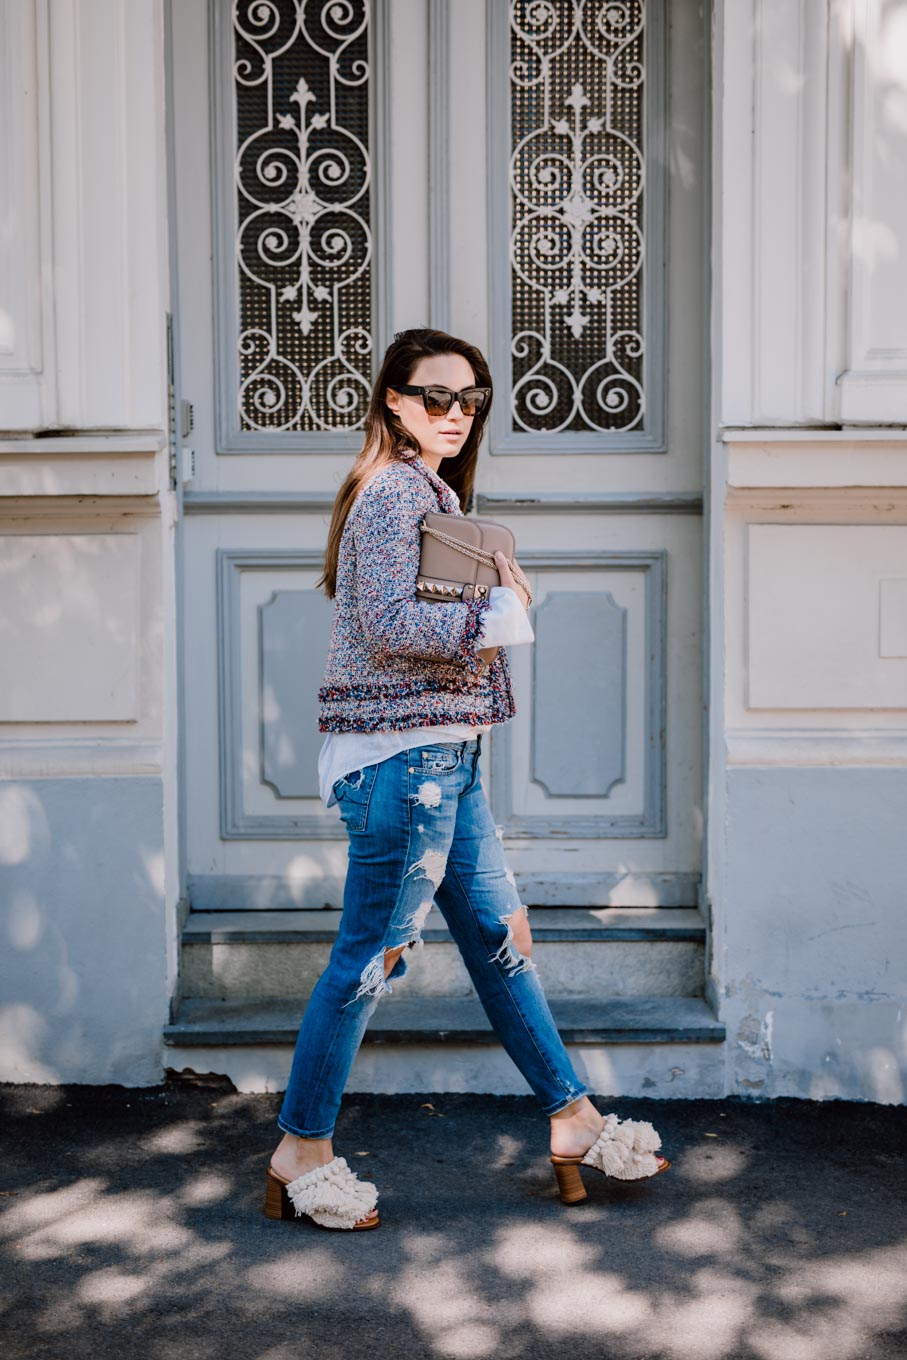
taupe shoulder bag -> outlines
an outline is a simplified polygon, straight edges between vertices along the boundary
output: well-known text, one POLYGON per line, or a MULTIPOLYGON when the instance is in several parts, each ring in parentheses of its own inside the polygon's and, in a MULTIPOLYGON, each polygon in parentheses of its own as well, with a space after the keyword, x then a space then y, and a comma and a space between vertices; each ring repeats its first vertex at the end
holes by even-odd
POLYGON ((443 512, 425 512, 420 525, 422 537, 416 596, 421 599, 442 602, 453 600, 467 601, 488 596, 492 586, 502 584, 492 554, 499 549, 505 553, 516 581, 526 590, 530 604, 533 597, 526 576, 515 564, 515 540, 512 531, 506 526, 491 520, 457 516, 443 512))

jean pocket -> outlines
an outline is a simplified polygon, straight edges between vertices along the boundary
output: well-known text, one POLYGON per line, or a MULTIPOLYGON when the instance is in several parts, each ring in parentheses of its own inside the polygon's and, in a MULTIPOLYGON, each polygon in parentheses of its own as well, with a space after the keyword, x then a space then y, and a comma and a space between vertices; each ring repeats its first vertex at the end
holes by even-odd
POLYGON ((378 769, 377 763, 350 772, 339 778, 332 787, 339 809, 341 818, 348 829, 353 831, 362 832, 366 830, 370 800, 378 769))
POLYGON ((408 752, 410 773, 433 776, 451 774, 460 768, 462 760, 462 746, 440 743, 431 746, 416 748, 411 748, 408 752))

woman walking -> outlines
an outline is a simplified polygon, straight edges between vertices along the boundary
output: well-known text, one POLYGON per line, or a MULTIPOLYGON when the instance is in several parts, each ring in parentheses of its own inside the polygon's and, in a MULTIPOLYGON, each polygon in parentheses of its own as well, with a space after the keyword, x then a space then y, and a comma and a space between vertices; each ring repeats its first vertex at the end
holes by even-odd
POLYGON ((461 517, 471 500, 479 445, 492 402, 492 379, 480 350, 441 331, 417 329, 399 333, 385 355, 367 416, 364 446, 335 500, 321 585, 335 602, 332 635, 320 700, 320 730, 327 734, 319 759, 321 795, 327 806, 337 804, 349 838, 349 861, 338 937, 305 1010, 278 1124, 284 1134, 268 1167, 265 1212, 272 1217, 308 1216, 323 1227, 360 1230, 379 1226, 376 1186, 359 1179, 331 1144, 344 1086, 367 1024, 380 998, 407 970, 407 952, 422 945, 420 930, 434 901, 443 914, 494 1030, 551 1120, 550 1148, 562 1199, 570 1203, 586 1197, 578 1168, 582 1163, 623 1179, 642 1179, 668 1169, 668 1159, 654 1155, 661 1141, 650 1124, 602 1116, 591 1103, 557 1032, 531 956, 531 932, 481 784, 479 761, 483 735, 515 714, 505 646, 527 644, 535 638, 526 612, 530 598, 516 581, 504 554, 495 554, 501 584, 473 601, 428 602, 415 597, 421 547, 420 521, 427 510, 461 517))

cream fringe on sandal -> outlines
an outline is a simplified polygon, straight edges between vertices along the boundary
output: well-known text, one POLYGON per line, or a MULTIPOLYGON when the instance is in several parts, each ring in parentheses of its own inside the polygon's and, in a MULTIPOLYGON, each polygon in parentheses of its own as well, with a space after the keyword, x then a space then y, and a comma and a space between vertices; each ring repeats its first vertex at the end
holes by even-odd
POLYGON ((339 1156, 287 1183, 268 1166, 264 1214, 270 1218, 287 1220, 307 1215, 319 1226, 329 1229, 363 1231, 379 1226, 380 1218, 359 1222, 376 1207, 379 1192, 373 1183, 359 1180, 344 1158, 339 1156))
POLYGON ((565 1203, 578 1203, 588 1196, 579 1171, 580 1166, 587 1165, 613 1178, 630 1181, 649 1178, 666 1170, 671 1164, 667 1158, 658 1159, 654 1154, 661 1145, 661 1140, 651 1123, 643 1121, 621 1120, 613 1113, 606 1116, 604 1125, 597 1139, 583 1156, 564 1157, 552 1154, 551 1161, 554 1166, 561 1200, 565 1203))

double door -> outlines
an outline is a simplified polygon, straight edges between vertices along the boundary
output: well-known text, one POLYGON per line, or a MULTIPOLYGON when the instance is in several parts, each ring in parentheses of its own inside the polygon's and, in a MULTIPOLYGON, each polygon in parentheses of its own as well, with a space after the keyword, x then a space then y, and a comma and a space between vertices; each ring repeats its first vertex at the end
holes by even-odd
POLYGON ((518 713, 487 745, 486 786, 526 903, 696 905, 702 832, 701 499, 706 400, 704 370, 708 19, 694 2, 555 0, 544 6, 500 0, 270 0, 178 0, 169 13, 174 199, 172 238, 179 282, 174 304, 180 436, 182 748, 185 868, 189 898, 199 910, 340 905, 347 843, 335 809, 324 810, 317 795, 317 701, 330 629, 331 605, 316 588, 333 498, 357 451, 372 377, 395 330, 433 324, 476 342, 489 355, 496 388, 494 419, 480 456, 474 513, 504 520, 515 530, 520 564, 532 581, 535 645, 509 649, 518 713))

